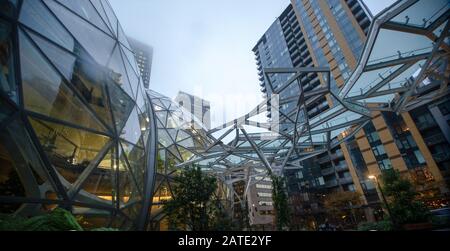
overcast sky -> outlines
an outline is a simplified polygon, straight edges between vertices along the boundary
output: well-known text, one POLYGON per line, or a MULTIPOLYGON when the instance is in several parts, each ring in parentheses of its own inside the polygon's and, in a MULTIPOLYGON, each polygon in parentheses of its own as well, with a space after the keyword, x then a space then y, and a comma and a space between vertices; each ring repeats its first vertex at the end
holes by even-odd
MULTIPOLYGON (((263 34, 287 6, 290 1, 285 0, 134 0, 109 0, 127 35, 153 46, 154 54, 150 88, 173 99, 180 90, 197 95, 209 100, 211 104, 212 126, 217 125, 248 112, 262 101, 255 59, 252 49, 263 34)), ((367 0, 366 3, 374 15, 394 2, 393 0, 367 0)))

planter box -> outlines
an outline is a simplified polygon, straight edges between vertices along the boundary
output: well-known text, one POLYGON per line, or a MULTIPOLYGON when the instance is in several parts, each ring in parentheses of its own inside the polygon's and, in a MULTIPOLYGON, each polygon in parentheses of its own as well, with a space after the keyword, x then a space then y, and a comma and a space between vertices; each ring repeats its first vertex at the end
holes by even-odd
POLYGON ((423 223, 407 224, 403 225, 403 229, 407 231, 411 231, 426 230, 431 230, 433 227, 432 223, 426 222, 427 223, 423 223))

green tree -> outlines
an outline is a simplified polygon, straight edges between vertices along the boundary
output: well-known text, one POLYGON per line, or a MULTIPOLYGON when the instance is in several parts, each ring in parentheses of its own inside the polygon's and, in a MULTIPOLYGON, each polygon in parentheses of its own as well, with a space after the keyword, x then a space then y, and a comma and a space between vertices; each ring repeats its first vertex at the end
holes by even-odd
POLYGON ((272 191, 272 196, 273 204, 275 212, 275 221, 277 230, 281 231, 285 227, 289 226, 289 215, 288 198, 287 194, 285 190, 285 178, 280 176, 272 175, 271 176, 273 186, 272 191))
POLYGON ((213 219, 216 214, 217 216, 217 207, 214 202, 213 195, 217 187, 216 179, 203 173, 198 165, 186 169, 181 172, 178 177, 174 178, 176 184, 173 189, 174 198, 163 206, 168 216, 169 224, 177 229, 181 229, 197 231, 204 231, 211 230, 213 226, 213 219))
POLYGON ((417 194, 412 184, 409 180, 402 178, 399 171, 391 169, 383 172, 382 176, 383 188, 382 187, 384 193, 388 198, 390 211, 391 215, 391 219, 396 227, 406 224, 421 223, 426 222, 430 220, 430 215, 426 206, 420 201, 416 200, 417 194))

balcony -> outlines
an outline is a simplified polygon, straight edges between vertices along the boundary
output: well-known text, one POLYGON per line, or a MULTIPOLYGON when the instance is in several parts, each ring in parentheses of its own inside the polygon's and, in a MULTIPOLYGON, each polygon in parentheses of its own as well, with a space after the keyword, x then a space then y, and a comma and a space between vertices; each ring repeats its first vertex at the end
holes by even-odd
POLYGON ((334 173, 334 169, 331 167, 327 168, 321 170, 321 174, 324 176, 329 175, 334 173))
POLYGON ((450 160, 450 153, 448 152, 443 152, 435 154, 432 155, 434 160, 437 162, 442 162, 448 160, 450 160))
POLYGON ((446 142, 446 140, 444 136, 440 134, 435 134, 435 135, 427 137, 424 139, 427 145, 430 146, 435 145, 446 142))
POLYGON ((424 130, 437 126, 437 124, 433 122, 426 121, 424 122, 417 122, 416 125, 419 131, 420 129, 420 131, 424 130))
POLYGON ((325 186, 328 188, 329 188, 333 187, 338 186, 337 180, 332 180, 325 182, 325 186))
POLYGON ((354 182, 353 181, 352 177, 345 177, 343 178, 339 178, 340 183, 343 185, 349 184, 354 182))

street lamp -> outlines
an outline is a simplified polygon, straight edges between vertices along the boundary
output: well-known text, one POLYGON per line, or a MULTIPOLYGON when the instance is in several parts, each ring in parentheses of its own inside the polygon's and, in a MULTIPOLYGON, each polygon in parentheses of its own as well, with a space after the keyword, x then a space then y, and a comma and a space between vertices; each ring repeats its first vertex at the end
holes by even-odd
POLYGON ((369 175, 368 178, 375 181, 382 197, 383 202, 386 206, 388 213, 394 225, 396 225, 388 203, 383 192, 383 191, 377 178, 375 175, 369 175))

